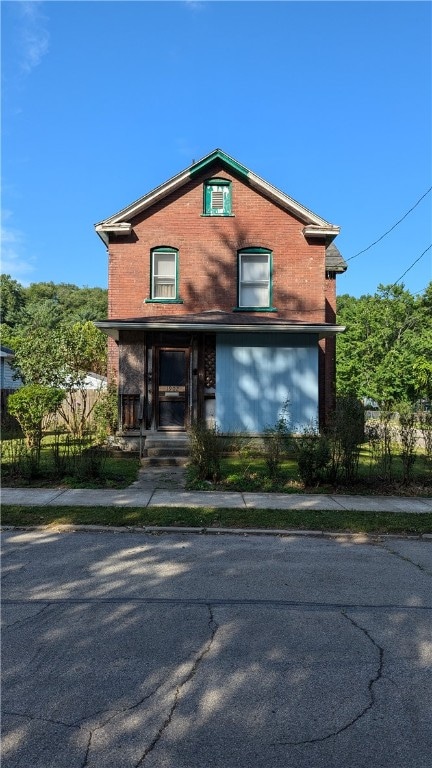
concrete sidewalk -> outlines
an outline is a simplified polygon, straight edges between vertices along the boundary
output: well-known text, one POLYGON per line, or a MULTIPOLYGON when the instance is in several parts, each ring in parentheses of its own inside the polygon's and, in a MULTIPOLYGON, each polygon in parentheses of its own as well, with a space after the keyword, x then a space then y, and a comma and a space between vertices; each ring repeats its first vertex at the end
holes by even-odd
POLYGON ((188 491, 177 488, 170 490, 154 488, 143 489, 137 485, 121 490, 14 488, 3 488, 1 494, 1 504, 32 506, 69 506, 182 507, 247 508, 291 510, 351 510, 377 512, 422 513, 432 512, 432 497, 364 496, 349 495, 252 493, 201 491, 188 491))

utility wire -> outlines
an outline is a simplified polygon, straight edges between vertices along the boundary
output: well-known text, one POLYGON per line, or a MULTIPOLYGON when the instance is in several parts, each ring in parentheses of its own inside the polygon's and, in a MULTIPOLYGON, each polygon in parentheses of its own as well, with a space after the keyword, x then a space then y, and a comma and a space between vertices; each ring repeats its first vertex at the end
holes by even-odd
POLYGON ((345 260, 349 261, 366 252, 367 251, 379 242, 400 224, 417 206, 424 198, 428 194, 432 191, 432 185, 419 199, 412 208, 409 209, 400 220, 399 220, 387 231, 375 241, 368 246, 367 247, 351 257, 345 260))
POLYGON ((408 268, 393 284, 391 288, 395 287, 397 283, 401 281, 402 279, 427 252, 429 250, 432 248, 432 244, 430 244, 423 252, 408 268))

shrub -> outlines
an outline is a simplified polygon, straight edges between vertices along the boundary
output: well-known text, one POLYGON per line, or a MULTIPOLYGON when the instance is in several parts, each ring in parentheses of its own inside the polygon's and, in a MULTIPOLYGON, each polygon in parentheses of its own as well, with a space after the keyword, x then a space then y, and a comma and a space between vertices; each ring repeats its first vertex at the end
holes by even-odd
POLYGON ((188 430, 190 454, 191 463, 198 479, 201 480, 210 480, 215 482, 221 478, 221 460, 223 448, 223 443, 215 426, 209 426, 203 421, 198 421, 192 423, 188 430))
POLYGON ((305 486, 310 486, 318 484, 322 478, 329 463, 331 457, 329 442, 326 436, 318 432, 314 425, 305 428, 299 437, 294 438, 293 445, 296 453, 299 475, 305 486))
POLYGON ((280 466, 290 446, 291 438, 291 433, 289 427, 288 402, 287 400, 275 425, 264 429, 264 434, 263 447, 264 457, 270 478, 275 478, 278 474, 280 470, 280 466))
POLYGON ((331 456, 329 470, 329 478, 332 482, 336 482, 342 476, 349 484, 357 478, 361 445, 364 441, 365 435, 364 407, 359 400, 351 396, 342 396, 337 398, 335 409, 332 415, 327 433, 329 440, 331 456))
POLYGON ((119 414, 117 389, 115 384, 110 384, 105 392, 103 392, 95 406, 93 413, 98 437, 103 440, 109 435, 113 435, 116 431, 118 427, 118 420, 119 414))
POLYGON ((395 441, 396 433, 396 427, 394 422, 395 414, 393 410, 388 407, 382 407, 380 411, 379 430, 380 437, 379 444, 380 455, 378 463, 382 478, 386 481, 390 481, 392 476, 393 452, 393 445, 395 441))
POLYGON ((412 406, 408 403, 400 403, 398 408, 399 416, 399 438, 401 449, 401 456, 403 475, 402 479, 404 483, 409 483, 412 478, 413 470, 416 458, 415 450, 417 441, 417 415, 412 406))
POLYGON ((426 457, 430 462, 432 459, 432 411, 420 411, 417 415, 419 426, 422 435, 425 451, 426 457))
POLYGON ((39 458, 41 442, 43 434, 43 425, 57 411, 63 400, 64 394, 62 390, 31 383, 22 387, 9 397, 8 402, 9 412, 17 419, 24 433, 27 446, 34 451, 39 458))
POLYGON ((2 441, 2 460, 4 463, 2 470, 3 474, 6 478, 20 481, 29 482, 39 475, 39 457, 34 449, 27 447, 24 440, 19 438, 15 438, 2 441))

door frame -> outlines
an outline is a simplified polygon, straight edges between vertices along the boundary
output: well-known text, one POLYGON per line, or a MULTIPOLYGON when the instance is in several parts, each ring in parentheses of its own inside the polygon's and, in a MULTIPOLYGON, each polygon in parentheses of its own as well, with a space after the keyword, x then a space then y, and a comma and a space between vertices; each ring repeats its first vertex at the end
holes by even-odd
POLYGON ((191 381, 191 346, 157 345, 154 348, 153 385, 154 421, 156 430, 162 432, 185 432, 190 424, 190 415, 191 407, 190 403, 191 381), (171 401, 169 395, 161 396, 159 390, 160 356, 160 351, 176 351, 185 353, 185 365, 186 369, 184 398, 185 408, 184 422, 182 426, 160 426, 159 421, 159 403, 171 401))

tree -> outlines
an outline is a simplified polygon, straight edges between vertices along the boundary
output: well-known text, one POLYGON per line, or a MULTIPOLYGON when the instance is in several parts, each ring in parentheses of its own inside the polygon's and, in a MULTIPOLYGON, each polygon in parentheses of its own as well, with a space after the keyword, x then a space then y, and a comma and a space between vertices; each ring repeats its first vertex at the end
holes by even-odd
POLYGON ((30 384, 22 387, 8 398, 8 412, 17 419, 24 433, 28 447, 34 450, 38 458, 43 434, 43 422, 57 411, 65 395, 61 390, 51 387, 47 387, 37 384, 30 384))
MULTIPOLYGON (((432 359, 421 355, 414 364, 413 369, 415 387, 420 398, 423 398, 432 401, 432 359)), ((432 334, 431 332, 430 347, 432 351, 432 334)))
POLYGON ((358 299, 345 295, 338 298, 338 321, 346 327, 346 331, 337 340, 337 389, 339 394, 350 394, 360 398, 369 398, 389 407, 398 401, 412 401, 418 397, 418 376, 415 371, 417 361, 422 358, 430 359, 432 324, 432 314, 430 308, 432 293, 429 286, 423 297, 416 298, 402 286, 380 286, 374 296, 363 296, 358 299))
POLYGON ((104 319, 107 315, 107 290, 99 287, 91 287, 85 286, 81 288, 73 284, 48 282, 31 283, 28 287, 23 287, 18 281, 14 280, 7 274, 2 274, 0 278, 1 298, 0 323, 5 325, 4 330, 9 340, 25 329, 36 326, 53 328, 65 323, 73 324, 78 321, 82 322, 100 319, 104 319))
POLYGON ((26 384, 35 384, 54 387, 62 389, 66 407, 62 405, 59 410, 71 432, 79 436, 84 433, 94 403, 90 406, 85 380, 90 371, 103 375, 106 370, 106 356, 107 350, 106 337, 89 321, 83 323, 77 322, 72 325, 64 324, 47 332, 46 328, 37 327, 18 337, 15 341, 15 356, 13 364, 16 371, 26 384))
POLYGON ((5 324, 10 327, 14 327, 19 322, 22 310, 25 303, 25 295, 22 286, 8 274, 0 274, 0 322, 5 324))

